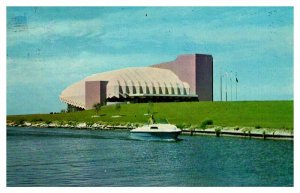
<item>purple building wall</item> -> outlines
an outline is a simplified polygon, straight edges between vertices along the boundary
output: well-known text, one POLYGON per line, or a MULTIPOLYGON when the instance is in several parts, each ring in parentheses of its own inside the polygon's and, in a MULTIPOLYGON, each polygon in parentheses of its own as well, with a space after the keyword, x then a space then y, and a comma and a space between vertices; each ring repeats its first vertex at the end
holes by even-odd
POLYGON ((85 105, 86 109, 92 109, 94 104, 98 103, 102 103, 105 102, 106 98, 106 87, 108 83, 108 81, 86 81, 85 84, 85 105))
POLYGON ((190 55, 182 55, 177 57, 175 61, 158 64, 151 67, 158 67, 156 68, 168 69, 174 72, 182 81, 187 82, 190 86, 190 90, 192 94, 197 94, 200 101, 213 101, 213 58, 211 55, 197 54, 192 54, 190 55))
POLYGON ((199 101, 213 101, 213 57, 210 55, 196 54, 196 94, 198 94, 198 97, 199 101))

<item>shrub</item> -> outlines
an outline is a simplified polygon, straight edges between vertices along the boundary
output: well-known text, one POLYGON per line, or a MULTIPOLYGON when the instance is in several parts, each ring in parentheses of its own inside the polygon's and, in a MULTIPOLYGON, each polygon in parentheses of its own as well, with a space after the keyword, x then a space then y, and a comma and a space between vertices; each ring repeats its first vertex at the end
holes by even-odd
POLYGON ((97 121, 96 123, 100 125, 103 125, 105 123, 102 121, 97 121))
POLYGON ((120 122, 119 125, 122 126, 126 126, 126 123, 122 122, 120 122))
POLYGON ((86 122, 86 124, 89 128, 90 127, 95 123, 93 122, 86 122))
POLYGON ((251 130, 249 130, 248 133, 249 138, 251 138, 251 130))
POLYGON ((262 134, 263 135, 263 139, 266 139, 266 131, 264 130, 262 134))
POLYGON ((101 108, 103 104, 101 103, 95 103, 93 106, 93 107, 95 110, 97 114, 98 114, 101 109, 101 108))
POLYGON ((251 129, 249 128, 243 128, 242 131, 245 137, 246 135, 247 137, 247 132, 249 136, 251 133, 251 129))
POLYGON ((197 125, 191 125, 190 128, 190 130, 195 130, 197 127, 197 125))
POLYGON ((110 126, 117 126, 118 124, 114 122, 109 123, 110 126))
POLYGON ((260 129, 262 127, 260 125, 256 125, 255 127, 256 129, 260 129))
POLYGON ((215 132, 217 137, 219 137, 221 133, 221 128, 217 127, 219 128, 215 128, 215 132))
POLYGON ((46 120, 45 123, 48 124, 52 123, 52 121, 48 120, 46 120))
POLYGON ((176 127, 180 129, 188 128, 191 127, 191 124, 181 123, 177 124, 176 123, 176 127))
POLYGON ((148 114, 152 114, 153 112, 153 106, 154 106, 152 102, 150 102, 148 103, 147 112, 148 114))
POLYGON ((176 127, 180 129, 182 129, 186 126, 185 125, 184 123, 178 123, 180 124, 176 124, 176 127))
POLYGON ((212 125, 213 123, 213 121, 209 119, 207 120, 205 120, 202 122, 200 127, 203 129, 205 129, 207 125, 212 125))
POLYGON ((185 129, 186 128, 190 128, 191 126, 191 124, 189 123, 183 123, 185 129))
POLYGON ((41 118, 34 118, 33 117, 32 122, 38 122, 45 121, 41 118))
POLYGON ((115 110, 119 112, 121 110, 121 106, 120 103, 117 103, 115 106, 115 110))
POLYGON ((68 125, 70 125, 74 126, 76 123, 72 121, 68 121, 68 125))
POLYGON ((26 119, 17 119, 16 121, 15 119, 15 124, 20 125, 20 124, 24 124, 25 120, 26 119))

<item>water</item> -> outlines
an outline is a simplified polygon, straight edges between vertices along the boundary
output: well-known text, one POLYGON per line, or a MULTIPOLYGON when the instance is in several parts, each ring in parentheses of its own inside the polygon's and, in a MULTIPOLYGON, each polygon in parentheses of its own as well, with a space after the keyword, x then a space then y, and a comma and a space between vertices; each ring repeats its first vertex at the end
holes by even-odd
POLYGON ((7 132, 7 186, 127 186, 259 186, 293 186, 293 141, 282 141, 247 139, 238 138, 205 136, 179 136, 182 140, 175 142, 131 140, 129 132, 119 131, 101 131, 58 129, 16 128, 8 127, 7 132))

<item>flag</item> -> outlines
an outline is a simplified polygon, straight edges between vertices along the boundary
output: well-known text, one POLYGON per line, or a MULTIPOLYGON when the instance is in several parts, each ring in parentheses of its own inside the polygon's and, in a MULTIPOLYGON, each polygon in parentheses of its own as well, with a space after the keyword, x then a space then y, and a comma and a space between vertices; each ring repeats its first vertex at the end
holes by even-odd
POLYGON ((236 77, 236 83, 238 83, 238 79, 236 77))

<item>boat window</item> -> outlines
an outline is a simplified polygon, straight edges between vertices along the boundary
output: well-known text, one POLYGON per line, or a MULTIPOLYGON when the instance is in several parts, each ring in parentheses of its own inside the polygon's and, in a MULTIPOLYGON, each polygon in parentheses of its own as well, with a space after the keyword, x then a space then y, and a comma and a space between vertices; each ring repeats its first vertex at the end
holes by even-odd
POLYGON ((157 129, 159 128, 155 126, 151 126, 150 129, 157 129))

